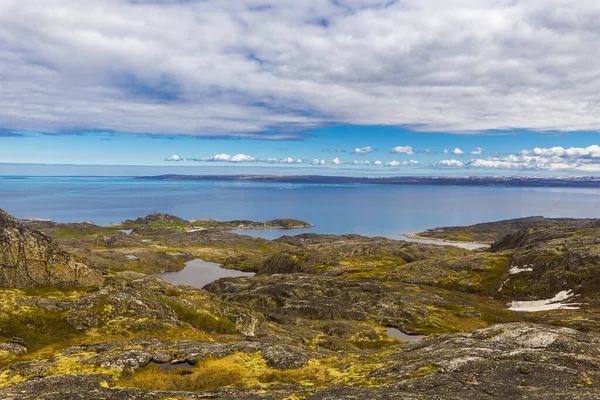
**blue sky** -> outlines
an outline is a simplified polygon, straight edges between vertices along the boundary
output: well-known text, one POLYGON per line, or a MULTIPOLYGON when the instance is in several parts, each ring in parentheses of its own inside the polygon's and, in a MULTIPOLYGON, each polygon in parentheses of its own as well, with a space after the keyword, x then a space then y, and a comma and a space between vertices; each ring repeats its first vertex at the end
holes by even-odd
POLYGON ((208 171, 275 171, 284 167, 293 173, 337 173, 385 175, 460 174, 514 175, 523 174, 587 175, 600 173, 600 78, 598 46, 600 3, 570 0, 527 1, 511 0, 406 0, 401 2, 373 0, 240 1, 198 0, 132 0, 28 2, 4 0, 0 14, 0 154, 0 171, 15 171, 15 163, 46 164, 163 166, 165 170, 208 171))
MULTIPOLYGON (((485 168, 469 168, 440 165, 442 161, 455 160, 465 164, 475 159, 502 158, 530 149, 572 148, 585 149, 597 140, 598 132, 582 132, 557 134, 516 131, 482 135, 461 135, 446 133, 426 133, 393 127, 369 126, 339 126, 305 131, 300 139, 288 140, 271 140, 232 138, 210 139, 200 136, 148 135, 117 133, 49 134, 30 133, 0 137, 0 159, 7 164, 47 164, 160 166, 169 167, 165 172, 176 173, 178 168, 187 173, 268 173, 285 167, 298 173, 401 175, 422 174, 443 174, 498 175, 506 174, 505 169, 485 168), (255 159, 247 162, 214 161, 214 156, 221 154, 232 156, 242 154, 255 159), (174 155, 180 156, 181 161, 167 161, 174 155), (336 165, 331 161, 336 158, 341 162, 336 165), (392 152, 399 146, 403 152, 392 152), (457 154, 456 149, 460 149, 465 154, 457 154), (315 159, 320 160, 318 165, 313 164, 315 159), (205 170, 188 167, 205 167, 205 170), (285 162, 290 157, 294 163, 285 162)), ((545 171, 537 169, 523 169, 515 172, 519 174, 555 173, 560 171, 545 171)), ((27 173, 35 173, 35 169, 27 169, 27 173)), ((13 166, 9 172, 17 171, 13 166)), ((161 173, 159 168, 152 172, 161 173)), ((124 168, 124 174, 130 173, 124 168)))

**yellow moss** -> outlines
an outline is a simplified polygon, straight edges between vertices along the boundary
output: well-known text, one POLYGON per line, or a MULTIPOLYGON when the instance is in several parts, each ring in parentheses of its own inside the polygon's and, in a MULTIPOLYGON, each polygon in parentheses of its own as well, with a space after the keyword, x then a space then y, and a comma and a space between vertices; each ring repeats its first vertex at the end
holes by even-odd
POLYGON ((80 374, 78 375, 93 374, 104 374, 116 377, 121 376, 121 370, 114 368, 106 368, 95 366, 96 365, 78 362, 78 360, 92 357, 96 355, 96 353, 79 353, 76 357, 70 356, 59 356, 54 358, 53 363, 57 365, 48 371, 47 375, 61 375, 65 374, 69 375, 80 374))
POLYGON ((158 390, 175 390, 202 391, 225 387, 252 388, 268 388, 285 384, 291 384, 309 387, 318 387, 323 385, 338 384, 362 386, 376 386, 382 384, 381 380, 368 379, 368 374, 378 365, 352 365, 340 372, 340 365, 358 361, 356 357, 341 360, 336 357, 329 357, 317 360, 310 360, 305 367, 286 370, 279 370, 269 367, 266 360, 258 353, 249 354, 245 353, 236 353, 220 359, 209 359, 195 366, 192 370, 176 371, 161 371, 157 365, 151 365, 141 369, 132 375, 118 382, 118 386, 158 390))
POLYGON ((408 376, 411 378, 416 378, 423 377, 430 374, 435 372, 436 371, 440 368, 440 366, 436 364, 430 364, 420 368, 416 371, 408 376))
POLYGON ((0 374, 0 388, 8 386, 14 385, 28 381, 27 380, 27 378, 17 374, 11 374, 8 370, 1 373, 0 374))

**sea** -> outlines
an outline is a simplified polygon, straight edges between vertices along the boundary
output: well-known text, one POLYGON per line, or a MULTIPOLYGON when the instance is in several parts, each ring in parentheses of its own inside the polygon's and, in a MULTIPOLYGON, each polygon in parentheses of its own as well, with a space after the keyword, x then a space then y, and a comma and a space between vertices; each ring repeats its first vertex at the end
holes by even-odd
POLYGON ((269 238, 306 232, 330 234, 345 234, 350 233, 399 239, 406 233, 422 231, 433 227, 465 225, 529 216, 562 217, 600 217, 600 189, 434 186, 342 184, 338 185, 273 183, 257 182, 140 180, 132 177, 0 177, 0 207, 18 218, 37 217, 62 222, 91 221, 99 225, 106 225, 156 212, 172 214, 185 219, 215 218, 221 220, 233 220, 242 219, 262 221, 278 218, 295 218, 316 224, 315 228, 290 231, 245 231, 242 233, 269 238))

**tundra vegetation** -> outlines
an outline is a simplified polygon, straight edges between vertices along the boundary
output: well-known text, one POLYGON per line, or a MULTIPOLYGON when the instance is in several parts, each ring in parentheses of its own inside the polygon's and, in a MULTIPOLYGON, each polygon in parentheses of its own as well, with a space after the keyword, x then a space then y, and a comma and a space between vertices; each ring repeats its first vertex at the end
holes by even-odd
POLYGON ((155 214, 103 228, 90 223, 64 224, 47 221, 22 222, 0 210, 0 397, 10 399, 289 399, 489 399, 493 398, 580 399, 599 398, 600 366, 600 220, 551 220, 539 217, 462 227, 438 228, 419 234, 428 238, 489 242, 491 246, 473 251, 453 247, 350 235, 303 234, 268 240, 228 232, 233 229, 296 228, 312 226, 298 220, 277 220, 261 223, 246 221, 184 220, 171 215, 155 214), (153 274, 184 269, 185 262, 199 258, 221 264, 226 268, 255 272, 255 277, 223 278, 201 288, 167 283, 153 274), (386 328, 394 328, 410 335, 427 335, 423 340, 404 341, 390 337, 386 328))

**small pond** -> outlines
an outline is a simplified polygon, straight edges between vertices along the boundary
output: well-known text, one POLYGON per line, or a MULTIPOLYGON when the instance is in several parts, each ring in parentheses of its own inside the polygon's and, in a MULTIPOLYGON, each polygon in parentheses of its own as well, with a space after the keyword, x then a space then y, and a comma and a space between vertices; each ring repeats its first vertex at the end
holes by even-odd
POLYGON ((221 278, 232 277, 249 277, 254 276, 254 273, 243 272, 239 271, 221 268, 219 264, 208 262, 200 259, 196 259, 185 263, 186 267, 183 270, 175 272, 168 272, 156 275, 166 281, 177 285, 184 284, 200 288, 202 288, 208 284, 221 278))
POLYGON ((407 334, 403 332, 398 329, 390 327, 386 328, 386 333, 389 337, 405 341, 419 341, 425 338, 427 336, 421 335, 413 335, 407 334))

